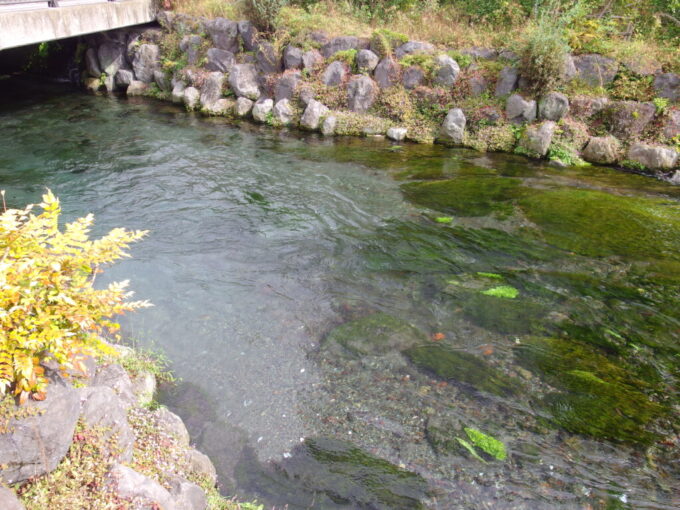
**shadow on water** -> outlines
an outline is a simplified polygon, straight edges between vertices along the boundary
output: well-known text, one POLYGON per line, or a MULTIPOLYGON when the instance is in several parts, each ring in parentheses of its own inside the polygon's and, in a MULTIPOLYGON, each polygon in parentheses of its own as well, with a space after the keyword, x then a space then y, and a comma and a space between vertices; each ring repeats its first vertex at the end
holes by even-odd
POLYGON ((66 91, 2 79, 0 89, 11 88, 11 101, 0 106, 0 179, 11 206, 36 201, 46 185, 61 197, 67 219, 93 211, 97 218, 96 235, 118 225, 152 230, 131 259, 110 270, 109 279, 132 279, 137 295, 155 302, 154 308, 123 320, 123 330, 143 343, 157 342, 165 350, 183 383, 163 391, 159 399, 184 418, 195 444, 215 462, 223 491, 290 508, 492 508, 496 509, 575 508, 676 508, 678 489, 678 380, 680 376, 680 189, 651 179, 596 167, 559 169, 513 156, 357 139, 327 140, 318 136, 203 118, 155 101, 84 96, 66 91), (478 430, 504 443, 507 454, 499 461, 471 439, 478 430))

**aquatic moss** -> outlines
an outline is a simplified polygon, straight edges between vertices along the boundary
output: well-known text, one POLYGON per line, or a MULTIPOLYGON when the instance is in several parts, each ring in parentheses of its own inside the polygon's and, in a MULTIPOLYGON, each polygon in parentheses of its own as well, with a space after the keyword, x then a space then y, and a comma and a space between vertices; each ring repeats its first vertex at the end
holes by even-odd
POLYGON ((548 394, 541 403, 551 412, 553 420, 566 430, 594 437, 634 443, 648 443, 656 437, 646 428, 650 423, 668 413, 665 406, 653 401, 643 392, 654 389, 655 381, 642 380, 634 375, 634 370, 619 361, 616 362, 585 345, 573 340, 546 338, 532 338, 516 348, 515 353, 521 365, 538 374, 547 382, 562 391, 548 394))
POLYGON ((421 369, 431 372, 441 379, 455 381, 469 385, 480 391, 502 396, 516 395, 521 389, 521 383, 505 375, 497 369, 473 355, 463 351, 455 350, 436 344, 434 345, 424 345, 408 349, 403 353, 411 362, 421 369))
POLYGON ((563 189, 542 192, 524 197, 520 203, 528 218, 540 227, 545 238, 550 242, 564 249, 591 256, 604 256, 617 255, 639 260, 659 258, 680 259, 680 205, 676 202, 667 200, 615 195, 599 191, 576 189, 563 189))
POLYGON ((488 435, 476 429, 468 427, 465 427, 465 431, 468 437, 473 444, 487 454, 498 460, 505 460, 507 457, 507 452, 504 443, 491 436, 488 435))
POLYGON ((401 188, 407 199, 419 205, 443 212, 464 216, 482 216, 494 213, 503 216, 510 214, 513 209, 512 204, 508 202, 520 194, 520 180, 511 178, 489 176, 479 177, 461 177, 442 181, 424 182, 416 182, 403 184, 401 188))
POLYGON ((481 292, 483 294, 489 296, 504 298, 509 299, 515 299, 519 295, 519 291, 516 288, 506 285, 494 287, 481 292))
POLYGON ((503 334, 523 334, 540 331, 542 324, 542 319, 548 314, 548 309, 540 303, 527 299, 506 299, 480 293, 463 294, 459 297, 466 318, 483 328, 503 334))
POLYGON ((377 313, 343 324, 332 330, 326 337, 324 342, 334 342, 343 346, 355 354, 359 355, 380 354, 385 354, 393 350, 399 350, 411 347, 427 341, 426 335, 406 321, 384 313, 377 313))

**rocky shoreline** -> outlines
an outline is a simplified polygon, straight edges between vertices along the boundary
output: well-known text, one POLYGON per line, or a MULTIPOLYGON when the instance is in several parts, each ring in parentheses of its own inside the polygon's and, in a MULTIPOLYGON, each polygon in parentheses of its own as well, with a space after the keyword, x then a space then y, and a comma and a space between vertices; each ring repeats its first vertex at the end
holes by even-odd
POLYGON ((568 56, 563 77, 569 90, 532 95, 516 52, 486 48, 446 49, 386 31, 377 31, 369 38, 350 36, 330 37, 318 30, 285 45, 264 39, 249 21, 236 22, 220 18, 209 20, 161 11, 158 28, 122 30, 88 37, 82 55, 82 79, 86 89, 149 96, 185 105, 188 110, 237 119, 248 119, 278 128, 294 127, 328 136, 384 136, 395 142, 408 141, 470 147, 482 151, 510 152, 534 158, 550 159, 560 166, 588 163, 616 166, 653 175, 680 184, 678 141, 680 134, 680 75, 656 69, 639 68, 634 62, 621 63, 597 54, 568 56), (655 101, 618 100, 607 98, 604 90, 621 79, 646 84, 655 101))
POLYGON ((204 510, 208 507, 208 497, 216 497, 217 476, 214 466, 208 457, 190 446, 189 434, 181 418, 164 408, 154 405, 156 379, 153 373, 141 370, 131 374, 122 366, 137 355, 128 347, 114 346, 120 353, 120 364, 109 359, 98 365, 92 357, 87 362, 87 374, 82 377, 65 377, 56 366, 46 368, 50 383, 48 398, 43 401, 31 401, 17 408, 11 398, 5 398, 0 415, 0 479, 7 487, 0 485, 0 509, 9 510, 46 508, 47 500, 53 509, 74 508, 58 502, 69 499, 80 508, 118 508, 125 503, 125 508, 178 510, 204 510), (60 481, 60 471, 66 471, 66 478, 78 481, 72 487, 60 481), (87 507, 88 489, 97 498, 87 507), (79 466, 79 462, 90 462, 91 467, 79 466), (79 457, 80 450, 87 451, 87 456, 79 457), (45 492, 55 494, 45 499, 45 492))

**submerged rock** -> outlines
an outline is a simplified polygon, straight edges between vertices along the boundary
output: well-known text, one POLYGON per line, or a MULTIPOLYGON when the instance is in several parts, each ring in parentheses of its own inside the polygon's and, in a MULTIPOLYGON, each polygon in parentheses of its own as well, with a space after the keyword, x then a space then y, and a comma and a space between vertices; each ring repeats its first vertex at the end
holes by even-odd
POLYGON ((520 204, 528 218, 542 228, 542 235, 551 243, 567 250, 590 256, 608 256, 613 255, 641 260, 663 258, 680 260, 680 238, 677 234, 680 228, 680 211, 677 205, 665 200, 634 196, 621 196, 598 191, 579 189, 562 189, 536 193, 520 200, 520 204))
POLYGON ((418 182, 403 184, 401 188, 407 199, 419 205, 425 206, 435 210, 465 216, 481 216, 496 212, 503 215, 511 212, 512 208, 507 202, 517 196, 521 181, 511 178, 482 176, 484 177, 463 177, 447 180, 428 182, 418 182))
POLYGON ((325 338, 324 343, 336 343, 343 346, 356 355, 378 355, 409 348, 427 341, 427 336, 409 323, 403 320, 384 313, 377 313, 344 324, 333 329, 325 338))
POLYGON ((502 334, 525 334, 539 329, 541 321, 549 311, 541 304, 525 298, 515 299, 509 299, 484 294, 477 292, 475 293, 461 293, 461 304, 466 318, 481 327, 502 334))
POLYGON ((482 360, 473 355, 466 352, 449 348, 439 344, 417 346, 404 351, 404 355, 419 368, 432 373, 443 380, 454 381, 471 386, 477 390, 501 396, 510 396, 516 394, 521 388, 521 383, 512 379, 482 360))
POLYGON ((645 428, 654 420, 666 414, 666 410, 662 405, 652 401, 642 392, 650 389, 650 384, 634 376, 632 371, 624 365, 616 364, 600 353, 574 340, 547 338, 532 338, 524 342, 516 348, 515 353, 520 363, 525 367, 541 376, 545 381, 563 392, 548 394, 542 402, 550 411, 555 422, 569 431, 595 437, 637 443, 648 443, 656 437, 645 428))

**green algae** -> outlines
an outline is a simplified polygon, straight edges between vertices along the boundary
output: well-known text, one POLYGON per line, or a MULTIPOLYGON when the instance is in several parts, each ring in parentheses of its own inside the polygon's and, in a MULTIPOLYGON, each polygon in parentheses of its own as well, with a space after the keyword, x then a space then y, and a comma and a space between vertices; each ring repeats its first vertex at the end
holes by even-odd
POLYGON ((647 429, 653 422, 667 414, 667 409, 664 405, 651 400, 647 393, 655 393, 657 381, 642 379, 634 367, 615 361, 576 341, 550 338, 533 338, 518 346, 515 353, 521 365, 536 373, 552 386, 561 391, 547 394, 541 402, 551 414, 554 421, 564 429, 597 438, 633 443, 648 444, 657 437, 647 429))
POLYGON ((546 306, 538 302, 527 299, 511 299, 501 298, 480 293, 460 296, 465 317, 469 320, 482 327, 503 334, 522 334, 539 331, 541 327, 541 321, 548 313, 546 306))
POLYGON ((658 258, 680 260, 680 207, 677 202, 659 199, 615 195, 599 191, 576 189, 559 189, 526 196, 518 202, 529 219, 540 227, 546 240, 563 249, 589 256, 606 256, 617 255, 636 260, 654 259, 658 258))
POLYGON ((489 296, 502 298, 509 299, 514 299, 518 297, 519 291, 515 288, 511 286, 505 285, 494 287, 489 289, 482 291, 482 294, 489 296))
POLYGON ((518 196, 520 191, 520 180, 511 178, 491 176, 481 176, 479 177, 462 177, 440 181, 406 183, 400 186, 407 199, 419 205, 442 212, 455 214, 461 216, 483 216, 494 213, 502 217, 508 216, 514 210, 510 201, 518 196))
POLYGON ((480 391, 502 396, 509 396, 517 394, 521 387, 519 382, 505 375, 500 371, 477 357, 464 351, 454 350, 441 345, 424 345, 411 348, 404 351, 404 355, 417 367, 432 373, 441 379, 455 381, 469 385, 480 391))
POLYGON ((391 351, 406 349, 427 341, 426 335, 406 321, 384 313, 376 313, 365 317, 342 324, 331 331, 326 337, 324 342, 333 342, 341 345, 356 355, 368 355, 385 354, 391 351))
POLYGON ((497 460, 505 460, 507 457, 507 453, 506 448, 503 442, 476 429, 468 427, 465 427, 465 431, 469 439, 474 445, 485 453, 497 460))

